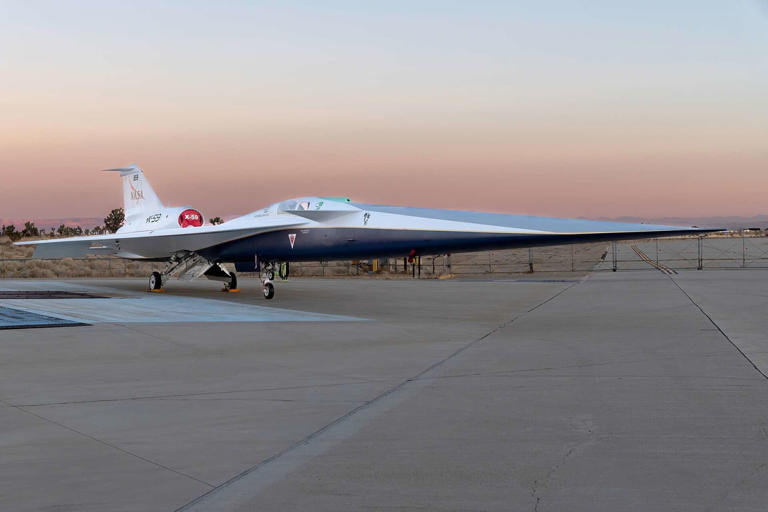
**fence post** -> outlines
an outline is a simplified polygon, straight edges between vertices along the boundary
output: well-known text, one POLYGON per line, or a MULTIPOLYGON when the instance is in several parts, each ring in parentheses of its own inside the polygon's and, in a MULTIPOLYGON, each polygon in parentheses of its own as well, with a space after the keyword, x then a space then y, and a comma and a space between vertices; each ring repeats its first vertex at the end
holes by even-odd
POLYGON ((659 264, 659 238, 655 239, 656 255, 656 261, 657 267, 659 264))
POLYGON ((492 251, 489 251, 488 254, 488 261, 489 273, 491 273, 493 272, 492 267, 492 251))
POLYGON ((575 249, 575 245, 573 244, 571 244, 571 272, 574 272, 575 270, 574 257, 575 249))
POLYGON ((617 271, 617 244, 616 242, 612 242, 612 271, 615 272, 617 271))
POLYGON ((529 272, 532 273, 534 272, 534 262, 533 251, 533 247, 529 247, 529 272))
POLYGON ((697 270, 702 270, 703 268, 703 237, 699 235, 698 240, 698 261, 697 270))
POLYGON ((745 231, 743 228, 741 232, 742 236, 742 267, 746 267, 746 257, 745 236, 745 231))

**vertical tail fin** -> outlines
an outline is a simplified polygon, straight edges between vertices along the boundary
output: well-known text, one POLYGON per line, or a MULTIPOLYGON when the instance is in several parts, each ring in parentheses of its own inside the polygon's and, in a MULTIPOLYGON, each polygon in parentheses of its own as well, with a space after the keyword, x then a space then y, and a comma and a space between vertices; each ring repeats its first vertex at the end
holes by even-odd
POLYGON ((164 207, 149 183, 144 176, 143 172, 136 164, 123 168, 107 169, 106 172, 120 172, 123 184, 123 194, 124 208, 126 221, 133 217, 140 216, 147 212, 154 212, 164 207))

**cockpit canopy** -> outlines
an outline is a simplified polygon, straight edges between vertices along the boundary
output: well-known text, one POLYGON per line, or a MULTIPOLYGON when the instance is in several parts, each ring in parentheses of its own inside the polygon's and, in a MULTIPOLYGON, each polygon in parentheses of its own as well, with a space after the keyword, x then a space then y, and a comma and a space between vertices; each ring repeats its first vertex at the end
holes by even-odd
POLYGON ((276 213, 286 212, 287 213, 305 211, 318 211, 352 210, 357 209, 352 206, 349 198, 329 197, 320 197, 310 196, 283 201, 274 205, 276 213))

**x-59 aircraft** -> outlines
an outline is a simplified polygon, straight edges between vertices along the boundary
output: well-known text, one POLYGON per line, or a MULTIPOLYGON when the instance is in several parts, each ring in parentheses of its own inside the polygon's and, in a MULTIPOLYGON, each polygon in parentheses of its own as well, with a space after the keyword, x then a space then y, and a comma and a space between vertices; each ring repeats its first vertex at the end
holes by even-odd
POLYGON ((164 272, 153 272, 149 279, 149 289, 158 291, 169 277, 192 279, 202 276, 224 282, 226 289, 236 289, 237 275, 223 267, 221 263, 234 263, 237 271, 259 271, 265 298, 270 299, 274 296, 274 273, 281 262, 415 256, 589 242, 661 237, 685 234, 698 234, 718 230, 659 225, 636 224, 392 206, 356 203, 346 198, 304 197, 280 202, 218 225, 206 225, 202 213, 191 207, 168 207, 163 205, 138 166, 131 166, 106 171, 119 173, 122 179, 125 216, 125 224, 114 234, 21 242, 16 245, 36 245, 33 258, 68 258, 92 255, 111 255, 134 260, 167 261, 164 272))

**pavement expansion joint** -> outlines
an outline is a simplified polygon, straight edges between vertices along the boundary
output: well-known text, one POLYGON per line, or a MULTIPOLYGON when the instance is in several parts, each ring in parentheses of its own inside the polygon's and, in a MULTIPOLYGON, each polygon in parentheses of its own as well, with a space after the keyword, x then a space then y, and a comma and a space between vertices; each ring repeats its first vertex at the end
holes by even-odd
POLYGON ((715 321, 703 308, 701 305, 696 302, 674 278, 670 274, 669 278, 675 285, 689 300, 707 319, 732 347, 737 350, 750 365, 764 378, 768 380, 768 375, 762 371, 758 365, 735 343, 715 321))
POLYGON ((542 489, 547 487, 547 484, 552 477, 567 461, 574 453, 578 449, 583 446, 594 442, 595 440, 592 435, 592 431, 588 431, 588 438, 577 443, 566 451, 566 452, 558 463, 552 466, 541 480, 538 479, 534 480, 531 486, 531 496, 535 498, 534 509, 537 512, 542 499, 541 492, 542 489))
POLYGON ((207 486, 213 488, 213 485, 186 473, 177 470, 120 447, 114 444, 86 433, 40 414, 29 410, 22 406, 13 404, 4 400, 0 400, 0 402, 14 409, 48 423, 69 431, 75 434, 127 455, 135 458, 159 468, 165 470, 207 486))
MULTIPOLYGON (((184 512, 194 510, 208 510, 206 504, 211 500, 216 499, 216 494, 243 482, 249 476, 277 461, 303 448, 309 447, 313 441, 357 415, 381 402, 386 398, 395 394, 413 382, 418 381, 438 368, 494 334, 507 327, 523 316, 536 310, 555 299, 578 284, 582 283, 586 279, 581 279, 561 289, 545 300, 539 303, 525 312, 517 315, 462 346, 443 358, 411 377, 404 380, 384 391, 370 400, 354 408, 318 429, 299 441, 250 467, 175 510, 175 512, 184 512)), ((253 491, 253 486, 248 487, 253 491)))
POLYGON ((44 402, 25 404, 8 404, 9 407, 41 407, 63 405, 73 405, 130 401, 149 400, 157 400, 181 398, 189 398, 224 395, 244 393, 273 392, 271 391, 287 391, 356 385, 363 385, 381 381, 377 380, 365 380, 363 381, 355 381, 309 385, 293 386, 282 386, 213 391, 205 391, 186 393, 181 393, 154 395, 142 395, 123 397, 83 400, 75 400, 52 402, 44 402))

